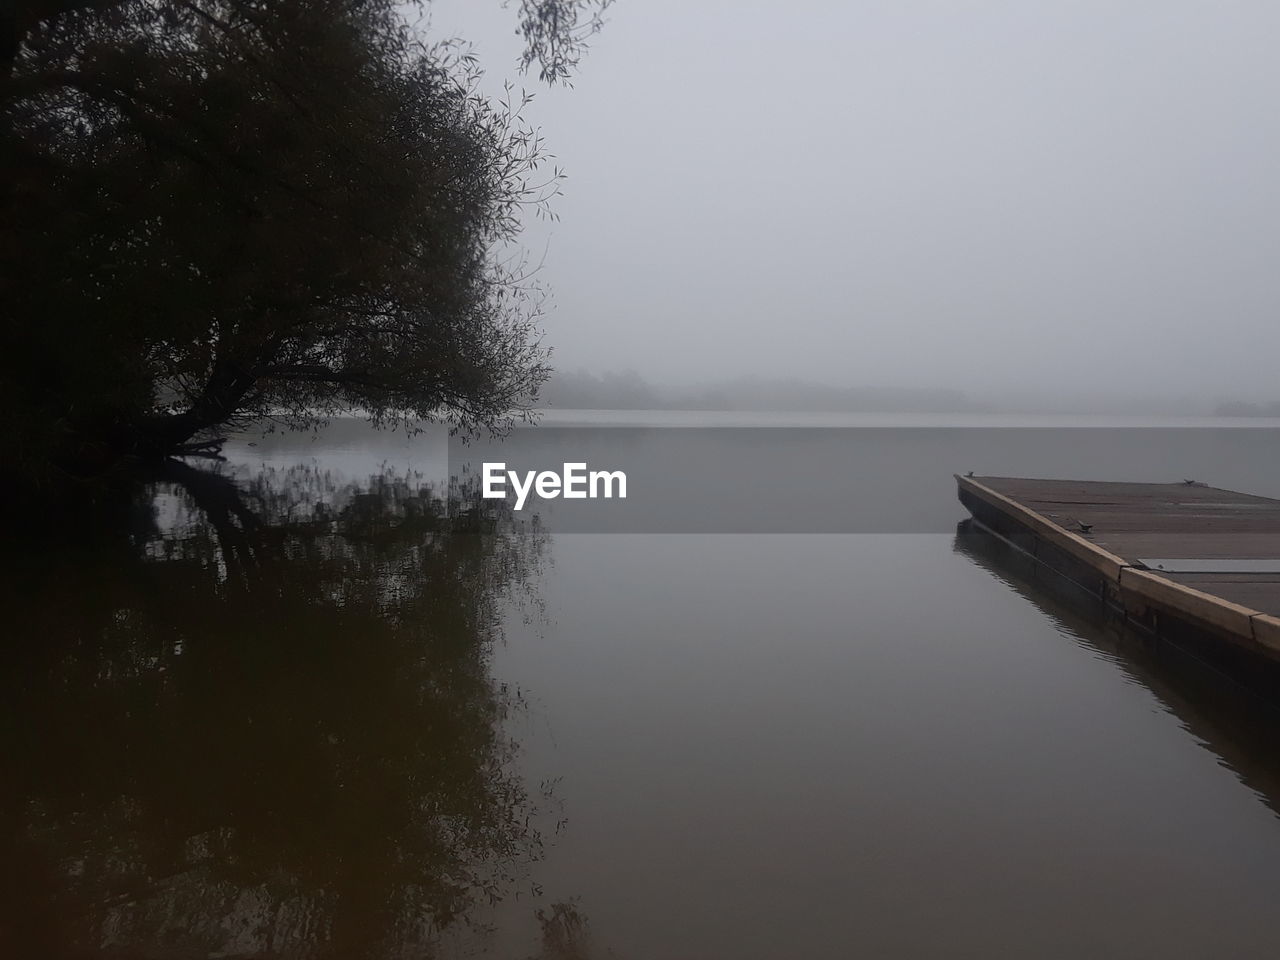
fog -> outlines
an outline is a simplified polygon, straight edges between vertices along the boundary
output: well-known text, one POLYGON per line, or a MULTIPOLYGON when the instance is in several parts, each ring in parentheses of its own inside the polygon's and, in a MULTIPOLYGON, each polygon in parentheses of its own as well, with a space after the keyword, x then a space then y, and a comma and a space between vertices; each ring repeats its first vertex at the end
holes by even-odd
POLYGON ((1170 398, 1184 404, 1223 399, 1272 400, 1280 302, 1280 115, 1275 108, 1280 4, 1184 0, 1139 3, 924 0, 769 2, 746 0, 618 0, 568 90, 517 75, 516 11, 495 0, 439 0, 431 6, 433 35, 457 34, 473 42, 494 90, 508 77, 537 93, 529 112, 568 174, 555 223, 531 222, 525 239, 554 298, 544 325, 558 368, 634 371, 657 383, 694 384, 745 376, 810 379, 838 386, 955 389, 982 396, 1170 398))

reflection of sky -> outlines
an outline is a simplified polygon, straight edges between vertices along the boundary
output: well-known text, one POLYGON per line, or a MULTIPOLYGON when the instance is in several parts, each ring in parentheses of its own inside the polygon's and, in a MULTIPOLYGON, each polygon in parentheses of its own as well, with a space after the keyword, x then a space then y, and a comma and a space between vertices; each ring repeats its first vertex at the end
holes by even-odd
POLYGON ((971 470, 980 475, 1175 483, 1187 478, 1255 495, 1280 497, 1278 421, 1260 418, 1229 421, 1239 429, 1205 429, 1212 421, 1150 418, 941 416, 660 411, 560 411, 547 414, 537 426, 520 426, 501 439, 476 438, 464 444, 437 425, 411 437, 351 419, 336 420, 319 433, 241 434, 226 444, 224 470, 246 480, 259 471, 307 468, 323 471, 336 486, 364 486, 375 476, 411 477, 414 487, 444 487, 451 477, 477 480, 484 462, 504 462, 511 470, 561 470, 565 462, 583 462, 591 470, 623 470, 629 479, 627 500, 536 500, 522 513, 526 520, 536 512, 552 532, 948 532, 965 513, 956 500, 953 475, 971 470))
POLYGON ((415 436, 407 436, 403 430, 375 430, 363 421, 337 420, 318 433, 306 432, 246 433, 233 436, 223 448, 223 453, 232 469, 251 473, 263 467, 286 468, 301 465, 315 465, 332 472, 337 481, 367 481, 370 477, 387 472, 398 475, 416 473, 424 484, 442 484, 448 481, 448 430, 440 425, 428 426, 415 436))
MULTIPOLYGON (((513 720, 530 782, 560 778, 566 823, 536 876, 550 898, 576 897, 600 943, 623 957, 970 957, 1015 958, 1272 956, 1280 920, 1268 905, 1280 892, 1280 823, 1253 790, 1270 779, 1275 755, 1256 751, 1229 768, 1222 759, 1226 738, 1192 709, 1181 714, 1157 696, 1106 636, 1079 635, 1080 623, 1062 621, 955 547, 955 536, 561 536, 540 589, 548 630, 511 620, 508 641, 495 651, 494 676, 527 692, 533 707, 513 720)), ((517 942, 493 956, 525 956, 517 942)))

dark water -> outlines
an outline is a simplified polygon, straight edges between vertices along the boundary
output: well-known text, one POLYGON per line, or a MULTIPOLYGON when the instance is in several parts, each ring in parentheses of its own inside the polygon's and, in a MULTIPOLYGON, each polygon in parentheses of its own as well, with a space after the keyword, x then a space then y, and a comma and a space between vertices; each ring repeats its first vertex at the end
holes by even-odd
MULTIPOLYGON (((52 552, 10 543, 4 557, 3 743, 0 956, 47 958, 768 957, 1274 957, 1280 937, 1280 742, 1271 714, 1167 653, 1146 648, 1032 583, 998 544, 965 529, 948 479, 957 450, 1045 475, 1064 471, 1024 436, 932 430, 867 443, 861 490, 896 511, 908 486, 922 516, 948 516, 948 533, 736 534, 511 532, 496 514, 446 516, 430 485, 442 473, 441 438, 400 439, 339 428, 318 440, 268 438, 234 444, 221 476, 180 473, 154 482, 126 519, 52 552), (899 483, 904 443, 915 475, 899 483)), ((1272 493, 1280 441, 1274 431, 1145 430, 1114 439, 1113 470, 1190 473, 1255 492, 1272 493)), ((1078 476, 1107 477, 1107 439, 1072 433, 1078 476)), ((762 449, 758 466, 784 491, 804 457, 762 449)))

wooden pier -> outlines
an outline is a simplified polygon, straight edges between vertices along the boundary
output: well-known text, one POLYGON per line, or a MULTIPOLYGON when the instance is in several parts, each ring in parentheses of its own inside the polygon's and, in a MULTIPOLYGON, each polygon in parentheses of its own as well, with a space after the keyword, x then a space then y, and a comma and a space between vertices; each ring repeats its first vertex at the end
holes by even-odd
POLYGON ((1235 660, 1239 654, 1280 662, 1280 501, 1192 483, 1157 484, 956 476, 960 500, 979 523, 1099 599, 1146 632, 1177 641, 1228 648, 1235 660))

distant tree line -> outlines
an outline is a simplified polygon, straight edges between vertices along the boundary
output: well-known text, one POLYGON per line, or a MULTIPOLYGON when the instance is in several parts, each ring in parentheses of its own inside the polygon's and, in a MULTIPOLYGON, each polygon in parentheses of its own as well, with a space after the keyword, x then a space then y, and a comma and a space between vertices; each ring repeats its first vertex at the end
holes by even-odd
POLYGON ((1222 417, 1280 417, 1280 400, 1264 404, 1238 401, 1231 401, 1218 404, 1214 409, 1214 415, 1222 417))
POLYGON ((584 371, 570 372, 556 371, 542 389, 541 400, 547 407, 567 409, 654 409, 841 412, 965 412, 979 409, 961 391, 938 389, 859 387, 836 387, 795 379, 748 377, 722 381, 695 388, 667 389, 655 387, 634 371, 612 372, 597 375, 584 371))

